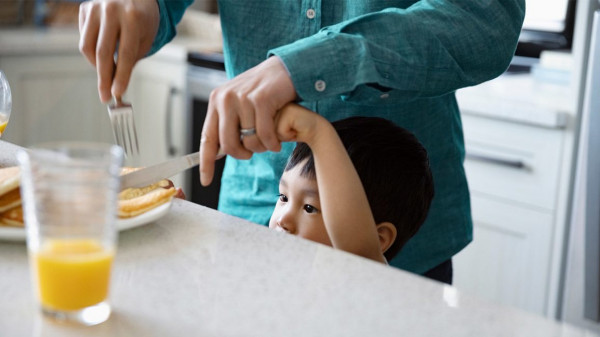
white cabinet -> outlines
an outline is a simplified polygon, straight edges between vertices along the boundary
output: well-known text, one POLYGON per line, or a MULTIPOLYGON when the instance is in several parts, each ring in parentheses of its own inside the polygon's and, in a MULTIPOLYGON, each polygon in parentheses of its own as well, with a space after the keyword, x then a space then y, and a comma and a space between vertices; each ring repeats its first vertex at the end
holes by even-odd
POLYGON ((13 99, 13 105, 9 124, 2 139, 22 146, 30 146, 42 142, 68 140, 95 141, 112 141, 106 108, 99 102, 97 91, 97 79, 95 71, 79 53, 64 55, 42 55, 33 53, 28 55, 0 56, 0 67, 5 73, 10 83, 13 99))
POLYGON ((541 314, 545 312, 547 302, 548 280, 550 263, 552 228, 553 218, 551 213, 523 207, 473 194, 472 201, 474 228, 474 241, 455 258, 455 284, 459 289, 471 292, 505 305, 510 305, 541 314))
POLYGON ((466 151, 465 169, 469 185, 474 226, 474 241, 454 258, 454 284, 459 290, 480 296, 498 303, 509 305, 551 317, 556 317, 558 307, 569 199, 574 141, 573 116, 568 113, 568 91, 563 87, 538 83, 528 75, 506 75, 480 86, 460 90, 457 95, 462 114, 466 151), (548 97, 547 104, 538 104, 542 97, 548 97), (562 100, 555 95, 563 89, 562 100))
POLYGON ((512 305, 543 315, 546 311, 550 272, 552 237, 555 224, 553 211, 555 207, 563 139, 563 130, 547 129, 490 119, 483 117, 464 115, 463 119, 467 156, 465 166, 471 194, 472 212, 474 224, 474 241, 455 258, 455 284, 459 289, 471 292, 503 304, 512 305))

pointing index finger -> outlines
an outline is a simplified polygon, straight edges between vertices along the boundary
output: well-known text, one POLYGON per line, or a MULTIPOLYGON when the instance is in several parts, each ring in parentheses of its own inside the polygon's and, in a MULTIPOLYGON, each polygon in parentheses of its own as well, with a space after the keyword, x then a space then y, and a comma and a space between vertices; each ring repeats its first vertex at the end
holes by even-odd
POLYGON ((200 173, 200 181, 203 186, 208 186, 212 182, 214 175, 214 168, 219 147, 218 136, 218 114, 210 112, 214 109, 209 102, 209 110, 203 127, 201 140, 200 143, 200 163, 199 167, 200 173))

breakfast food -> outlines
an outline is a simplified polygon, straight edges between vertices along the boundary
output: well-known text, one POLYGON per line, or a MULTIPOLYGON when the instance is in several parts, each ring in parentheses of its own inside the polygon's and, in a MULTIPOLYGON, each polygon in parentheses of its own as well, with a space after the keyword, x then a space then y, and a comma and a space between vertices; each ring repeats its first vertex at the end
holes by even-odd
POLYGON ((23 212, 22 207, 23 206, 19 205, 0 214, 0 226, 20 227, 24 227, 23 212))
POLYGON ((21 204, 21 200, 19 187, 20 179, 20 172, 18 167, 10 167, 8 168, 0 169, 0 213, 1 213, 18 206, 21 204))
MULTIPOLYGON (((174 188, 171 180, 163 179, 151 185, 139 188, 129 188, 120 192, 118 196, 118 218, 131 218, 146 212, 170 201, 173 197, 177 197, 181 196, 181 191, 174 188)), ((0 226, 24 227, 23 214, 19 185, 20 183, 20 171, 18 167, 9 167, 7 168, 0 168, 0 226)), ((136 170, 136 168, 123 168, 121 174, 125 174, 132 171, 136 170)))
MULTIPOLYGON (((119 193, 119 198, 118 216, 121 218, 127 218, 136 216, 165 203, 169 201, 175 196, 177 192, 172 183, 168 179, 163 179, 153 184, 139 188, 129 188, 124 190, 119 193)), ((131 168, 127 167, 122 169, 121 174, 126 174, 136 170, 139 168, 131 168)))

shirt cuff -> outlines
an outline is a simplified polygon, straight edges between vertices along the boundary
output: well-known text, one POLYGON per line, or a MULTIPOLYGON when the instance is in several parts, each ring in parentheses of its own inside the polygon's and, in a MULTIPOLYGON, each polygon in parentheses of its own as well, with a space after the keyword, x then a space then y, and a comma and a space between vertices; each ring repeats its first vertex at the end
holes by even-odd
POLYGON ((356 75, 350 76, 347 62, 332 62, 331 66, 325 67, 318 61, 322 59, 337 60, 344 51, 336 47, 332 36, 333 32, 324 30, 314 35, 290 44, 269 50, 268 56, 277 56, 281 59, 289 73, 297 93, 301 100, 308 101, 316 101, 328 97, 351 91, 355 87, 356 75))

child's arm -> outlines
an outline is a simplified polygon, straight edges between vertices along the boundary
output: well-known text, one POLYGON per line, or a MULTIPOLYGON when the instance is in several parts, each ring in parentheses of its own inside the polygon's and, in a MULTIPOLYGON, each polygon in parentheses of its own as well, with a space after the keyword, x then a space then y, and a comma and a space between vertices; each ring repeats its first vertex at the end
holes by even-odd
POLYGON ((342 142, 331 124, 325 119, 316 113, 294 104, 287 104, 278 114, 276 121, 278 135, 281 141, 297 141, 306 143, 311 149, 313 153, 323 219, 329 236, 334 247, 346 251, 381 262, 386 261, 381 250, 377 229, 363 186, 342 142))

